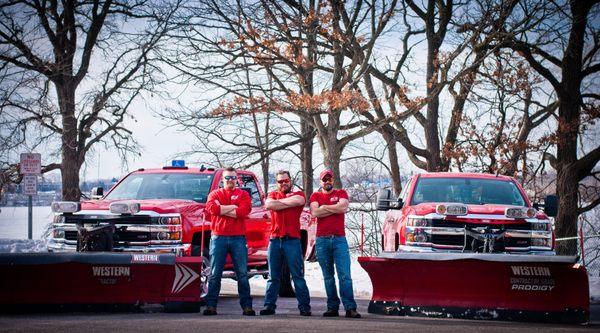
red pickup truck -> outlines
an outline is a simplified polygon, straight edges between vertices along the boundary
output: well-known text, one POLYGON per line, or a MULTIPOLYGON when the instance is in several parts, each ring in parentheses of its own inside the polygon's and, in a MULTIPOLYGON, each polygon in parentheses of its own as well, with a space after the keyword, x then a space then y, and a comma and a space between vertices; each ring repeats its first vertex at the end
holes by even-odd
MULTIPOLYGON (((57 202, 52 204, 55 214, 53 226, 53 236, 48 245, 50 252, 68 251, 111 251, 149 253, 173 253, 183 256, 199 256, 204 244, 204 255, 208 256, 210 237, 210 218, 204 209, 208 195, 211 191, 222 186, 221 175, 224 170, 204 167, 197 168, 185 167, 165 167, 157 169, 141 169, 132 172, 124 177, 104 195, 101 188, 93 191, 92 196, 100 199, 77 202, 57 202)), ((238 175, 239 186, 249 192, 252 200, 252 210, 246 222, 246 234, 248 245, 248 261, 249 275, 268 275, 267 254, 271 224, 270 212, 264 208, 265 195, 256 177, 252 172, 239 170, 238 175)), ((313 257, 316 225, 306 209, 301 218, 302 229, 301 233, 303 250, 307 259, 313 257)), ((233 272, 226 272, 225 276, 233 277, 233 272)))
POLYGON ((472 173, 427 173, 413 176, 398 199, 393 199, 390 190, 380 190, 377 209, 387 211, 383 225, 382 245, 383 251, 426 252, 437 252, 516 253, 525 254, 554 255, 554 236, 552 224, 548 216, 556 216, 557 204, 556 196, 551 195, 546 197, 543 213, 538 210, 542 205, 532 204, 519 183, 511 177, 472 173))

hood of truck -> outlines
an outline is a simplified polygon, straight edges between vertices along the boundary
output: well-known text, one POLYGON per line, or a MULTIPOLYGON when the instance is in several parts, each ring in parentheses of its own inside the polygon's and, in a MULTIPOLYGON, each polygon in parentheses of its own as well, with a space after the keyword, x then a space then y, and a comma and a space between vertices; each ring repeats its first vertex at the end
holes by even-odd
POLYGON ((95 210, 93 211, 104 210, 109 211, 110 203, 123 201, 132 202, 138 202, 141 206, 140 211, 153 211, 160 214, 177 213, 184 215, 191 211, 196 211, 200 208, 204 207, 206 203, 200 203, 190 200, 168 199, 152 199, 150 200, 115 200, 83 201, 81 204, 81 210, 95 210))
MULTIPOLYGON (((515 206, 492 204, 485 204, 483 205, 467 205, 467 216, 447 216, 446 219, 459 220, 463 220, 475 222, 486 220, 485 222, 489 222, 494 219, 504 217, 506 208, 513 207, 515 206)), ((428 215, 436 212, 436 206, 442 203, 423 203, 409 207, 410 211, 407 213, 410 215, 428 215)), ((542 220, 547 220, 548 218, 543 212, 539 211, 535 218, 542 220)), ((524 219, 515 219, 511 221, 524 221, 524 219)), ((506 223, 506 219, 498 219, 505 223, 506 223)))

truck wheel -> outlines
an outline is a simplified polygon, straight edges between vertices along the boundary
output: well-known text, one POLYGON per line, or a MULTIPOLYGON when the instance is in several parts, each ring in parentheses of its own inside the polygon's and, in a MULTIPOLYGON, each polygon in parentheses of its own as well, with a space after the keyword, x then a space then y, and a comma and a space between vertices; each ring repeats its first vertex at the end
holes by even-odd
MULTIPOLYGON (((204 299, 208 293, 208 282, 210 278, 211 274, 209 251, 208 247, 205 247, 202 260, 201 273, 200 279, 201 287, 200 294, 202 299, 204 299)), ((192 256, 200 256, 201 252, 200 251, 201 246, 193 246, 192 251, 192 256)))
POLYGON ((281 283, 279 292, 279 296, 282 297, 295 297, 295 292, 292 283, 291 274, 289 270, 289 268, 285 260, 282 264, 281 277, 281 283))

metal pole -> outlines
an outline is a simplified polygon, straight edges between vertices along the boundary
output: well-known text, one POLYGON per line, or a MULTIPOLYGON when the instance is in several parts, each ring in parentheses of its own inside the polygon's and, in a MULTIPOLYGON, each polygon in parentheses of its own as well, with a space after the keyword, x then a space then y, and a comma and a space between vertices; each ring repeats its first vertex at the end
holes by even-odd
POLYGON ((360 247, 361 255, 364 256, 364 244, 365 240, 364 223, 364 213, 361 213, 361 240, 360 247))
POLYGON ((32 197, 30 194, 28 197, 28 239, 32 240, 32 197))

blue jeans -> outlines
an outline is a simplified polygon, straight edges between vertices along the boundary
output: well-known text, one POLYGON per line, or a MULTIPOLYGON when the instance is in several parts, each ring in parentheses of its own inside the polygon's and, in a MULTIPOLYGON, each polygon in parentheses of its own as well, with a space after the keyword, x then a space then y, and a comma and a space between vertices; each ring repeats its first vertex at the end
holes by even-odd
POLYGON ((337 272, 340 286, 339 291, 345 311, 357 308, 353 293, 353 288, 350 269, 350 259, 348 243, 344 236, 328 236, 324 237, 317 237, 316 242, 316 256, 322 270, 327 298, 327 306, 328 310, 339 310, 340 300, 338 296, 336 287, 334 265, 337 272))
POLYGON ((276 238, 270 240, 268 251, 269 277, 266 290, 264 306, 275 309, 281 282, 281 271, 283 260, 286 260, 295 288, 299 311, 310 311, 310 299, 309 292, 304 277, 303 258, 301 245, 299 239, 282 239, 276 238))
POLYGON ((216 307, 221 287, 221 279, 226 260, 228 252, 231 257, 237 281, 240 304, 242 308, 252 307, 252 299, 250 293, 250 289, 247 272, 248 250, 245 236, 220 236, 212 235, 210 243, 210 254, 211 276, 209 280, 208 293, 206 297, 206 305, 210 307, 216 307))

